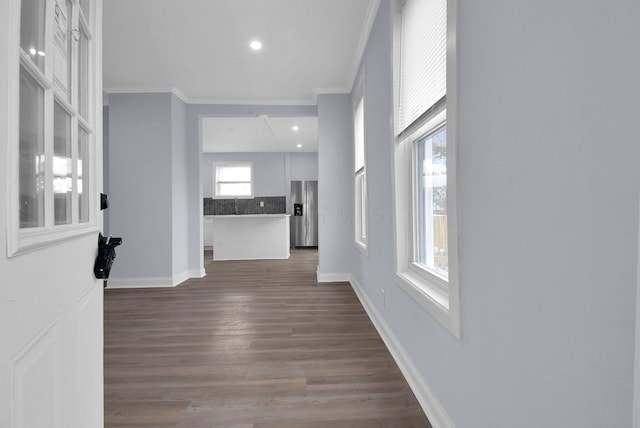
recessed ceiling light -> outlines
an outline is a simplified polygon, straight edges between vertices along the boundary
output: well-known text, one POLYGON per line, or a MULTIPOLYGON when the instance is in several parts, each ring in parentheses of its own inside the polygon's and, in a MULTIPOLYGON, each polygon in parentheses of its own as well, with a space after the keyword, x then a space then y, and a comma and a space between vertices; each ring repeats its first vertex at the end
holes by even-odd
POLYGON ((262 44, 261 42, 257 40, 252 40, 250 44, 251 49, 258 51, 259 50, 262 48, 262 44))
POLYGON ((299 148, 303 147, 302 146, 302 144, 298 143, 296 147, 299 148))
POLYGON ((297 132, 299 129, 300 128, 296 125, 295 124, 292 128, 292 130, 297 132))

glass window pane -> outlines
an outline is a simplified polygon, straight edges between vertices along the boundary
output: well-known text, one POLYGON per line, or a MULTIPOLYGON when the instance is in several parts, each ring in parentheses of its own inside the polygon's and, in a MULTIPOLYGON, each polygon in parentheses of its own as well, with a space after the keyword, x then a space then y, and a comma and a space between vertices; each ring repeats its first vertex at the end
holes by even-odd
POLYGON ((364 169, 355 174, 356 188, 356 238, 362 242, 366 241, 366 225, 367 221, 366 216, 366 186, 365 173, 364 169))
POLYGON ((447 187, 446 154, 446 129, 442 128, 427 136, 417 143, 417 162, 418 218, 417 222, 418 236, 417 248, 418 252, 416 259, 420 264, 446 278, 448 277, 448 250, 447 227, 447 187))
POLYGON ((83 129, 79 127, 78 136, 78 156, 77 167, 79 206, 79 223, 85 223, 90 220, 89 201, 91 185, 90 177, 89 148, 89 134, 83 129))
POLYGON ((26 0, 21 2, 20 46, 29 56, 40 69, 44 71, 45 43, 45 0, 26 0))
POLYGON ((80 6, 83 13, 85 17, 88 21, 90 14, 90 0, 80 0, 80 6))
POLYGON ((54 221, 55 225, 70 224, 72 220, 71 212, 72 200, 72 163, 71 140, 71 118, 63 108, 57 103, 55 103, 54 112, 54 150, 52 166, 53 172, 54 216, 54 221))
POLYGON ((20 76, 19 163, 19 178, 20 228, 44 227, 44 179, 45 175, 44 134, 44 91, 25 69, 21 67, 20 76))
POLYGON ((217 176, 217 180, 221 182, 251 182, 251 167, 248 165, 235 165, 233 166, 218 166, 216 169, 217 176))
POLYGON ((251 183, 218 183, 218 190, 217 195, 222 196, 251 196, 251 183))
POLYGON ((89 40, 87 34, 81 24, 79 31, 78 62, 78 112, 84 119, 88 121, 88 116, 89 76, 88 72, 89 60, 89 40))

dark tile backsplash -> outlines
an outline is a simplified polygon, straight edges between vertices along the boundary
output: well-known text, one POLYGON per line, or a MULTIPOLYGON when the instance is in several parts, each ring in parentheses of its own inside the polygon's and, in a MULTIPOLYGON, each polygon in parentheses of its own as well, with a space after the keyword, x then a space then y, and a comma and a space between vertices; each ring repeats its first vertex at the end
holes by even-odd
POLYGON ((286 200, 285 196, 280 196, 276 197, 256 197, 252 199, 222 199, 204 198, 204 215, 221 215, 264 214, 282 214, 286 213, 286 200), (260 202, 264 202, 264 207, 260 207, 260 202))

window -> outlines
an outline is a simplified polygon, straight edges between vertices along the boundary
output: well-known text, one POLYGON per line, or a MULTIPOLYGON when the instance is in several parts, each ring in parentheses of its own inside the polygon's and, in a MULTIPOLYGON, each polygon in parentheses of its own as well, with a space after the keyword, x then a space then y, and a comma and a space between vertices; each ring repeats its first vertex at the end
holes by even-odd
POLYGON ((460 337, 460 325, 457 230, 456 175, 457 67, 455 37, 457 13, 457 0, 398 0, 394 31, 394 54, 396 121, 396 136, 394 144, 395 205, 396 219, 396 276, 398 285, 456 336, 460 337))
POLYGON ((13 94, 18 113, 14 116, 15 130, 10 139, 8 166, 14 187, 10 189, 8 209, 9 228, 8 233, 9 255, 12 256, 82 234, 97 231, 97 213, 95 178, 95 113, 91 107, 96 102, 91 61, 93 44, 89 13, 73 0, 25 0, 20 3, 20 29, 15 60, 19 63, 15 76, 16 88, 13 94))
POLYGON ((354 161, 355 204, 354 210, 355 214, 355 245, 366 254, 367 244, 367 197, 365 147, 364 105, 364 85, 362 81, 358 85, 355 94, 354 121, 354 161))
POLYGON ((226 163, 214 163, 214 198, 253 198, 252 162, 228 162, 226 163))

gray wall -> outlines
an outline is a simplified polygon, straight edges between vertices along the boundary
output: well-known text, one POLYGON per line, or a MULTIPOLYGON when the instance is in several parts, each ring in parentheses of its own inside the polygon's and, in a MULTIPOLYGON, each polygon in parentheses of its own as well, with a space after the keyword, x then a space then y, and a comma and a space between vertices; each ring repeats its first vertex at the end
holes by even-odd
POLYGON ((354 236, 353 215, 353 163, 353 135, 351 99, 349 95, 318 95, 318 139, 319 143, 318 162, 319 166, 318 175, 318 236, 319 258, 318 273, 323 274, 340 274, 350 272, 354 236))
POLYGON ((117 249, 118 256, 111 272, 113 278, 168 277, 172 276, 172 163, 172 129, 171 94, 111 94, 109 98, 109 189, 110 193, 109 230, 115 236, 123 236, 123 245, 117 249))
POLYGON ((638 269, 640 123, 638 113, 640 62, 635 41, 640 39, 640 3, 634 0, 618 0, 614 8, 604 2, 557 1, 550 10, 548 3, 523 0, 461 1, 458 45, 460 56, 459 196, 462 312, 462 341, 457 340, 394 284, 391 182, 391 33, 389 0, 383 0, 362 64, 366 64, 366 148, 371 220, 369 257, 353 249, 350 226, 345 225, 338 212, 353 206, 353 180, 349 170, 352 149, 349 135, 350 102, 339 96, 319 96, 318 105, 320 136, 319 170, 325 223, 321 223, 320 269, 324 272, 350 272, 361 285, 421 376, 458 428, 529 427, 630 427, 632 414, 635 306, 638 269), (386 305, 380 304, 379 289, 385 288, 386 305))
POLYGON ((108 136, 108 184, 110 204, 108 222, 109 232, 116 236, 123 236, 123 245, 117 249, 118 257, 111 273, 112 278, 139 279, 144 278, 173 278, 186 276, 190 270, 188 255, 189 209, 186 190, 189 186, 190 163, 186 141, 186 105, 173 94, 110 94, 107 112, 108 136))
POLYGON ((172 249, 173 274, 184 274, 190 271, 188 256, 189 241, 188 237, 189 207, 186 189, 189 185, 189 173, 190 167, 186 139, 186 104, 174 95, 171 97, 172 129, 172 235, 173 240, 172 249))
POLYGON ((290 181, 318 180, 318 153, 290 153, 290 158, 289 162, 290 166, 290 181))

